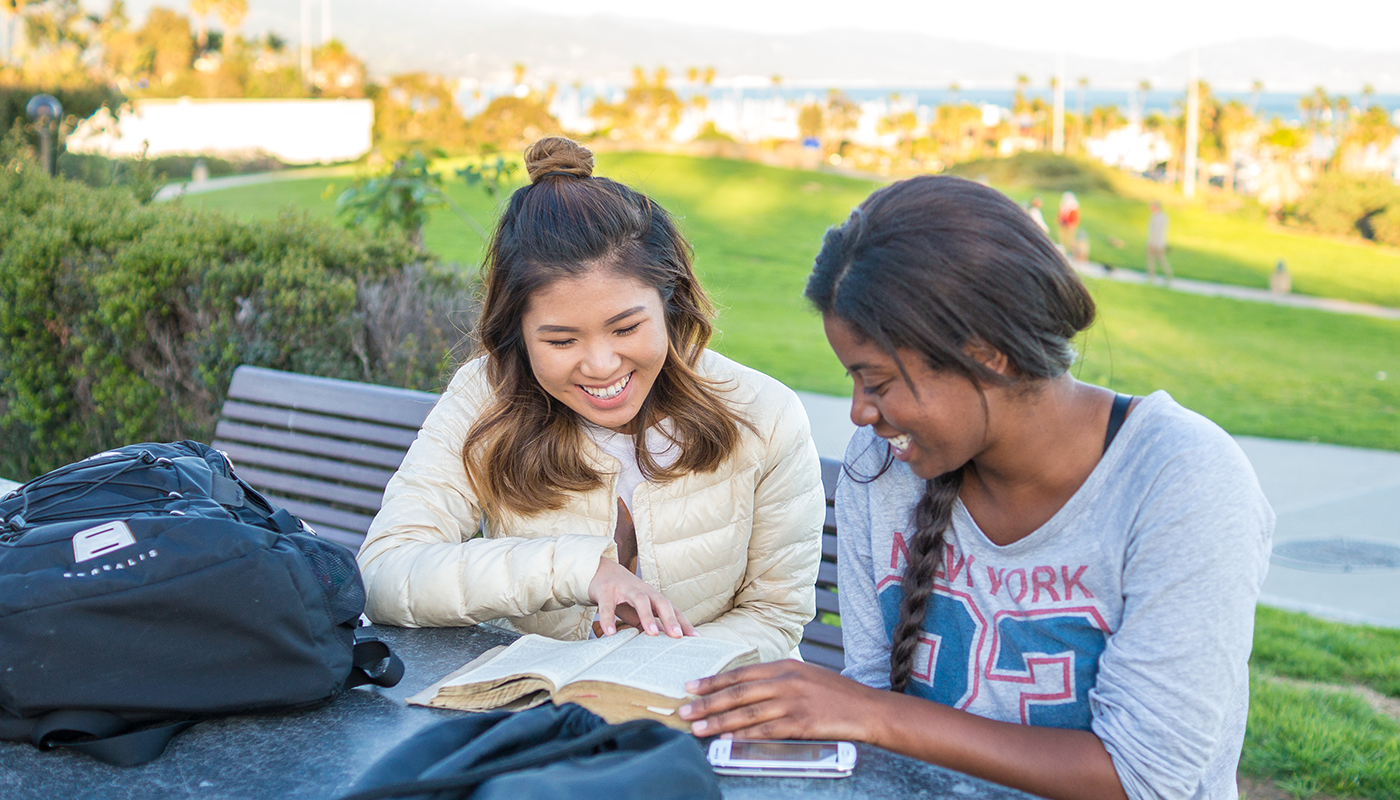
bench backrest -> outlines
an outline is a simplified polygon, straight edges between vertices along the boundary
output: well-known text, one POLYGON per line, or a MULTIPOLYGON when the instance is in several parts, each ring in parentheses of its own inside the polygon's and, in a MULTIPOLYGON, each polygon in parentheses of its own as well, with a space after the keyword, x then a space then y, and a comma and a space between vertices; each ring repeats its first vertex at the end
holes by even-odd
MULTIPOLYGON (((228 454, 240 476, 280 506, 312 525, 320 535, 357 550, 382 502, 383 489, 400 464, 438 395, 428 393, 245 366, 237 367, 212 445, 228 454)), ((842 462, 822 457, 821 467, 827 507, 822 539, 822 557, 816 585, 817 618, 806 625, 800 651, 804 659, 838 671, 845 667, 837 591, 837 557, 834 494, 842 462)))
POLYGON ((805 626, 803 639, 799 647, 803 659, 838 671, 844 668, 844 655, 837 590, 837 533, 834 505, 836 482, 842 468, 842 461, 822 457, 821 462, 822 478, 826 495, 826 513, 822 538, 822 555, 816 586, 817 617, 805 626))
POLYGON ((438 395, 428 393, 245 366, 236 369, 212 445, 228 454, 239 476, 290 512, 306 521, 322 536, 357 550, 381 504, 384 487, 401 462, 438 395))

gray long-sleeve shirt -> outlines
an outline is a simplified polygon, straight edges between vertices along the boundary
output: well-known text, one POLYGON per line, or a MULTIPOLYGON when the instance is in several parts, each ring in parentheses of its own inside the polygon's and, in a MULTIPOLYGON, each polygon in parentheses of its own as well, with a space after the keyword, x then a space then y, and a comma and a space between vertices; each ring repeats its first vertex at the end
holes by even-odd
MULTIPOLYGON (((1274 517, 1247 459, 1226 432, 1159 391, 1141 400, 1088 480, 1048 522, 1022 540, 1000 547, 986 538, 959 500, 915 657, 910 693, 995 720, 1093 731, 1106 746, 1129 798, 1236 798, 1235 776, 1248 712, 1248 671, 1255 603, 1266 571, 1274 517)), ((889 688, 890 635, 898 620, 906 540, 912 533, 912 511, 923 491, 923 482, 897 460, 873 482, 856 481, 881 472, 888 446, 865 427, 851 440, 837 493, 840 599, 847 676, 874 687, 889 688)))

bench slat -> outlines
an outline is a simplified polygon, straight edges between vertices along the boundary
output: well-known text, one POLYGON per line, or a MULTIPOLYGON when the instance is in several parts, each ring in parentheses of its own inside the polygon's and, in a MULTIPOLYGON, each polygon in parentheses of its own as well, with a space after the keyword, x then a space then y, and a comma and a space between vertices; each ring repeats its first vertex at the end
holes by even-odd
POLYGON ((377 512, 382 502, 382 493, 349 487, 292 475, 271 472, 255 468, 240 468, 237 473, 247 482, 265 493, 291 494, 311 499, 332 502, 372 514, 377 512))
POLYGON ((322 538, 328 540, 345 547, 353 552, 357 552, 365 537, 363 534, 342 530, 331 526, 312 523, 317 535, 322 538))
POLYGON ((363 537, 368 529, 373 518, 372 514, 359 514, 339 509, 326 505, 273 494, 266 494, 267 498, 275 504, 284 508, 290 513, 311 523, 319 530, 324 526, 332 526, 363 537))
POLYGON ((839 627, 820 622, 815 621, 807 623, 804 628, 803 639, 831 646, 840 647, 842 643, 841 638, 841 631, 839 627))
POLYGON ((822 562, 819 566, 817 582, 817 587, 836 587, 838 575, 836 565, 826 562, 822 562))
POLYGON ((805 661, 839 672, 844 669, 844 651, 838 648, 832 648, 804 641, 799 646, 799 651, 805 661))
POLYGON ((228 421, 220 421, 216 426, 214 448, 223 449, 219 442, 233 442, 265 446, 287 451, 317 454, 332 458, 396 470, 400 466, 405 455, 404 450, 342 440, 244 424, 228 421))
POLYGON ((820 459, 822 479, 828 504, 834 500, 838 477, 842 468, 842 461, 824 457, 820 459))
POLYGON ((390 470, 359 466, 313 456, 244 445, 225 441, 223 449, 236 465, 249 465, 280 473, 298 473, 305 476, 382 491, 394 473, 390 470))
POLYGON ((840 611, 839 604, 839 599, 837 593, 826 589, 818 588, 815 594, 818 614, 825 613, 833 613, 839 615, 840 611))
POLYGON ((291 431, 326 435, 357 442, 368 442, 400 448, 406 451, 416 437, 417 429, 389 426, 322 415, 301 411, 252 405, 232 400, 224 404, 221 414, 224 418, 246 423, 252 423, 291 431))
POLYGON ((371 384, 317 377, 242 365, 235 370, 228 397, 232 399, 358 419, 368 419, 418 429, 438 398, 434 394, 371 384))

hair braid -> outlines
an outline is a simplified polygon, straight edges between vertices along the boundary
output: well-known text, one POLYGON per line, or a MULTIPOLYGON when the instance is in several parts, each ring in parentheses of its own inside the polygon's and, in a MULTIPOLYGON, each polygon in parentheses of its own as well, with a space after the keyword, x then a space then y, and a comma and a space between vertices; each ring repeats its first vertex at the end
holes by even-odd
POLYGON ((934 577, 943 552, 945 533, 951 523, 952 509, 963 479, 962 468, 927 481, 925 491, 914 511, 915 533, 908 545, 908 553, 902 580, 903 597, 900 609, 900 619, 893 632, 890 662, 890 682, 892 691, 904 692, 909 682, 915 649, 927 612, 927 601, 934 587, 934 577))

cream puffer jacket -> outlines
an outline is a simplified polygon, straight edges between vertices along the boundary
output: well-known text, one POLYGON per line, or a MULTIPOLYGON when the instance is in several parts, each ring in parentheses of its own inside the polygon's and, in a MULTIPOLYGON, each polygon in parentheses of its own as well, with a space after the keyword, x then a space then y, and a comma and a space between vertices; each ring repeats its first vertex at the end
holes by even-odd
MULTIPOLYGON (((469 625, 487 621, 560 639, 587 639, 595 611, 587 592, 602 557, 616 558, 616 475, 620 464, 589 441, 584 445, 598 471, 613 478, 598 490, 569 496, 563 508, 526 517, 512 515, 484 522, 460 458, 466 433, 489 398, 484 358, 462 366, 428 418, 387 489, 358 557, 368 595, 367 615, 376 622, 410 627, 469 625)), ((726 387, 723 396, 757 431, 740 426, 740 443, 716 472, 688 475, 666 484, 642 483, 635 491, 632 506, 638 549, 638 574, 686 615, 702 635, 755 646, 764 661, 796 656, 804 624, 813 618, 825 505, 819 463, 805 411, 796 395, 779 381, 706 350, 696 370, 726 387)))

